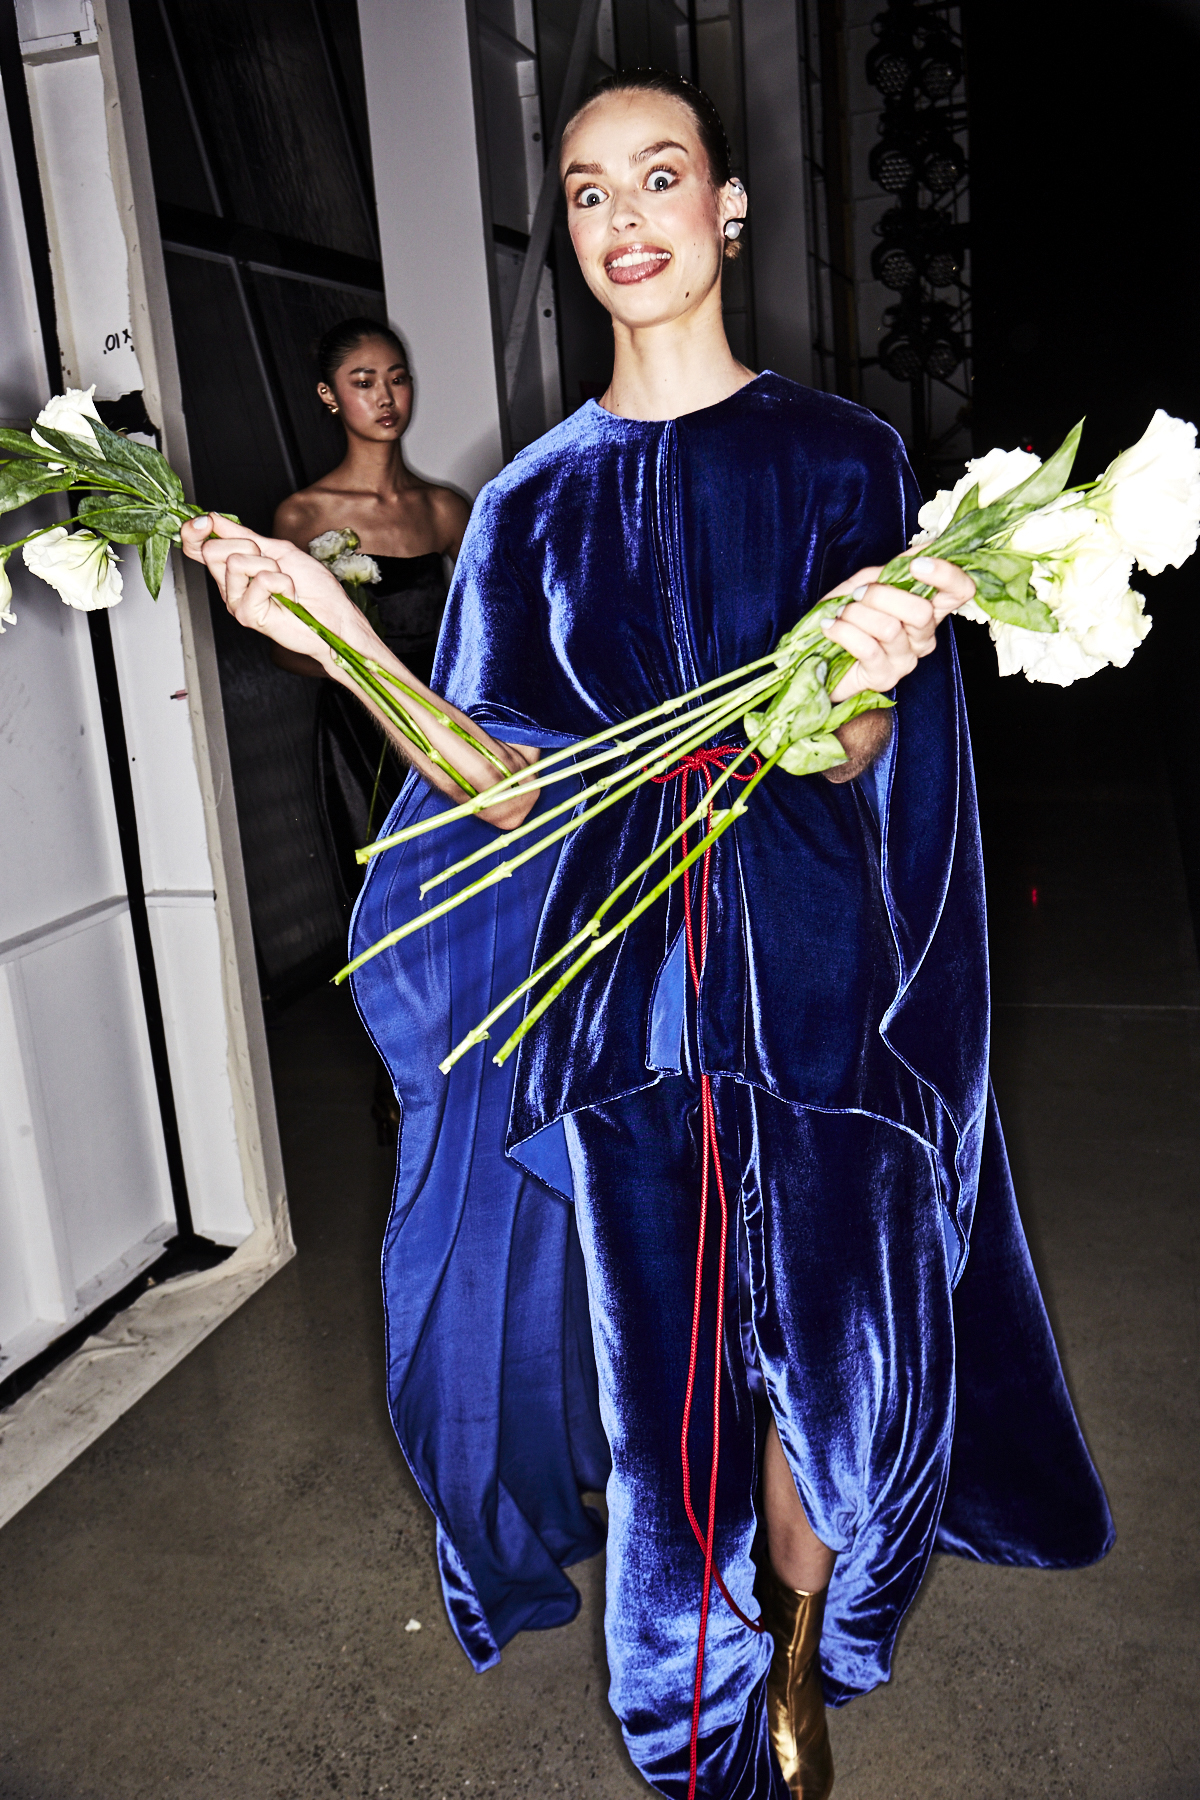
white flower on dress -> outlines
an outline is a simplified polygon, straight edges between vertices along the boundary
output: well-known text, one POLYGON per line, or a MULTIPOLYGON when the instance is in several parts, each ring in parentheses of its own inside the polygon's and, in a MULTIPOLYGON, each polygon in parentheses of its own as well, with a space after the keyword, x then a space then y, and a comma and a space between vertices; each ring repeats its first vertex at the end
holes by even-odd
POLYGON ((1200 530, 1200 451, 1196 444, 1196 426, 1157 409, 1140 441, 1116 457, 1089 496, 1088 505, 1105 515, 1128 552, 1148 574, 1157 575, 1169 565, 1179 567, 1194 552, 1200 530))
MULTIPOLYGON (((32 439, 44 448, 52 448, 37 430, 35 425, 43 425, 79 439, 87 451, 100 456, 100 447, 89 421, 101 422, 93 400, 95 389, 94 382, 87 390, 69 389, 63 394, 52 397, 39 414, 31 433, 32 439)), ((61 470, 63 464, 49 464, 52 469, 61 470)))
POLYGON ((309 542, 308 553, 318 561, 330 566, 345 553, 356 551, 359 545, 358 535, 350 529, 336 529, 321 533, 309 542))
POLYGON ((973 486, 979 485, 979 503, 981 507, 989 505, 1016 486, 1041 466, 1041 460, 1031 453, 1018 449, 1007 452, 995 447, 984 456, 968 462, 964 474, 951 490, 941 490, 922 506, 918 514, 919 531, 911 541, 913 546, 925 544, 937 537, 949 523, 965 493, 973 486))
POLYGON ((104 609, 115 605, 122 597, 122 576, 116 557, 106 540, 84 530, 70 534, 61 526, 40 535, 24 545, 22 554, 27 567, 57 591, 64 602, 74 608, 86 611, 104 609))
POLYGON ((352 586, 378 583, 381 579, 381 572, 374 558, 364 553, 352 553, 339 556, 329 565, 333 574, 343 583, 352 586))

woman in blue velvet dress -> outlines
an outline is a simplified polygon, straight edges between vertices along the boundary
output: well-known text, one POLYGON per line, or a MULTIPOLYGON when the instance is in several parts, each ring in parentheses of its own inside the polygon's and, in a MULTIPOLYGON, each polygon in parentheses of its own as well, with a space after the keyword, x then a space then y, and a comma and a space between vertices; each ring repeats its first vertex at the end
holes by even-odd
MULTIPOLYGON (((599 1527, 580 1495, 608 1480, 607 1638, 613 1703, 635 1762, 660 1794, 726 1800, 815 1800, 833 1785, 823 1711, 885 1680, 897 1632, 935 1546, 989 1561, 1069 1568, 1102 1556, 1112 1539, 1108 1509, 1076 1424, 1023 1239, 987 1082, 988 1002, 982 887, 971 765, 951 628, 943 620, 972 588, 949 564, 929 563, 930 602, 877 585, 878 566, 908 540, 917 496, 896 434, 856 406, 736 364, 721 327, 719 272, 747 209, 712 106, 676 78, 636 73, 588 101, 564 135, 562 169, 573 241, 586 279, 613 317, 616 354, 611 388, 519 456, 480 495, 463 546, 432 680, 462 721, 513 770, 761 654, 822 594, 849 595, 832 634, 859 659, 837 694, 897 687, 897 707, 842 728, 847 761, 823 778, 772 773, 712 859, 703 965, 693 983, 678 885, 552 1008, 502 1070, 476 1051, 442 1079, 436 1063, 499 997, 569 935, 677 816, 682 769, 480 898, 361 969, 358 1007, 394 1076, 403 1111, 396 1193, 384 1255, 391 1413, 410 1465, 437 1518, 439 1561, 452 1625, 475 1668, 488 1668, 515 1630, 565 1622, 578 1603, 563 1568, 600 1547, 599 1527), (704 1120, 710 1105, 730 1217, 723 1261, 714 1202, 700 1238, 704 1120), (681 1424, 690 1387, 689 1486, 681 1471, 681 1424), (711 1607, 703 1548, 713 1506, 711 1607)), ((321 569, 289 547, 218 519, 187 528, 184 547, 208 563, 236 617, 295 649, 319 653, 271 591, 296 592, 339 633, 401 669, 321 569)), ((357 951, 414 913, 422 880, 541 803, 526 797, 376 859, 352 928, 357 951)), ((443 808, 454 786, 417 756, 390 828, 443 808)), ((439 749, 481 788, 490 766, 431 725, 439 749)))

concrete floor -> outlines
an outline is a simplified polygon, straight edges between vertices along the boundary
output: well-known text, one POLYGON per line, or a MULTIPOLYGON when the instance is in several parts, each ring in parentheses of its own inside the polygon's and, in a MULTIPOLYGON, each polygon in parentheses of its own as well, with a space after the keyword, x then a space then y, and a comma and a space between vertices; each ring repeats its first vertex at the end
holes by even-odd
MULTIPOLYGON (((0 1534, 0 1795, 5 1800, 149 1800, 154 1797, 308 1800, 315 1796, 644 1796, 605 1704, 601 1557, 576 1571, 585 1605, 573 1627, 518 1639, 488 1676, 473 1677, 447 1629, 435 1581, 430 1520, 402 1464, 384 1411, 377 1259, 390 1190, 390 1153, 377 1148, 367 1114, 373 1066, 344 995, 325 990, 294 1008, 272 1036, 298 1257, 0 1534)), ((1103 1565, 1069 1574, 998 1570, 938 1557, 901 1641, 893 1683, 832 1717, 840 1800, 983 1800, 1076 1795, 1092 1800, 1187 1800, 1200 1794, 1196 1649, 1196 1173, 1200 1152, 1200 989, 1163 788, 1145 785, 992 791, 987 812, 998 1008, 996 1078, 1027 1224, 1081 1416, 1113 1505, 1120 1541, 1103 1565)))

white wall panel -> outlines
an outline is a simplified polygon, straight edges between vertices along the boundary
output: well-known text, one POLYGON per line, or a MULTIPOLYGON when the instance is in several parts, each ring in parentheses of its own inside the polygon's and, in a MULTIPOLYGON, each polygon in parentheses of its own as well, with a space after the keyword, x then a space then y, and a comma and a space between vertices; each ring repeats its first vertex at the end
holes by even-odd
POLYGON ((152 600, 143 582, 135 551, 123 556, 125 598, 110 615, 137 818, 142 867, 190 1205, 196 1230, 222 1243, 240 1243, 253 1229, 245 1195, 229 1071, 228 1037, 215 892, 197 772, 174 575, 169 564, 157 602, 152 600))
POLYGON ((87 55, 35 64, 27 70, 53 257, 59 333, 67 385, 86 387, 95 382, 98 397, 113 399, 144 386, 132 338, 126 253, 110 170, 102 73, 98 52, 87 55))
POLYGON ((128 912, 123 907, 20 954, 16 967, 24 1002, 24 1018, 18 1012, 18 1032, 24 1039, 25 1065, 40 1088, 39 1155, 53 1180, 69 1258, 69 1272, 76 1296, 108 1270, 124 1265, 129 1253, 164 1225, 173 1233, 174 1217, 128 912))
POLYGON ((429 478, 455 483, 472 496, 502 466, 503 454, 489 279, 490 231, 483 210, 466 0, 358 0, 383 268, 390 317, 409 345, 415 366, 416 410, 405 447, 414 465, 429 478))
POLYGON ((15 556, 10 564, 17 621, 0 639, 0 943, 125 891, 86 619, 62 604, 52 590, 28 574, 15 556))

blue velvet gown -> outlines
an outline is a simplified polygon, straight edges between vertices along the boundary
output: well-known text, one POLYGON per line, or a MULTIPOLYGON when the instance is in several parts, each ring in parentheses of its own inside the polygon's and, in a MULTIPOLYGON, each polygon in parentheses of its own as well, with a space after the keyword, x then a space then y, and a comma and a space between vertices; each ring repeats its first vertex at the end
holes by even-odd
MULTIPOLYGON (((359 1009, 394 1079, 403 1111, 395 1195, 383 1256, 391 1416, 410 1466, 437 1519, 439 1563, 452 1626, 476 1669, 488 1668, 515 1631, 567 1622, 579 1603, 564 1568, 599 1549, 602 1532, 580 1493, 608 1485, 607 1635, 613 1702, 637 1765, 663 1795, 684 1794, 703 1559, 685 1517, 678 1457, 699 1207, 698 1078, 710 1075, 733 1222, 725 1268, 710 1243, 698 1391, 712 1390, 711 1322, 718 1279, 727 1294, 715 1559, 736 1602, 753 1618, 754 1497, 765 1421, 773 1415, 811 1525, 838 1554, 821 1646, 826 1696, 835 1705, 885 1680, 898 1628, 935 1546, 989 1562, 1064 1568, 1095 1561, 1113 1541, 1108 1508, 1076 1423, 1025 1244, 988 1083, 989 1004, 982 874, 971 761, 952 631, 943 626, 937 650, 899 687, 891 748, 865 779, 844 785, 772 771, 713 855, 707 963, 698 1002, 687 994, 678 884, 554 1005, 502 1070, 476 1049, 443 1078, 436 1064, 483 1014, 579 926, 677 818, 678 786, 650 786, 480 898, 364 966, 354 980, 359 1009)), ((448 605, 433 685, 500 739, 559 749, 764 653, 822 593, 906 543, 918 497, 897 435, 862 409, 765 373, 728 400, 671 422, 625 421, 591 402, 509 464, 478 498, 448 605)), ((767 1740, 762 1690, 770 1648, 714 1596, 703 1690, 698 1791, 714 1800, 784 1795, 767 1740)), ((417 912, 419 883, 494 834, 468 820, 377 858, 356 910, 351 947, 357 951, 417 912)), ((446 805, 411 777, 388 823, 393 830, 446 805)), ((703 1523, 712 1429, 698 1408, 689 1443, 703 1523)))

